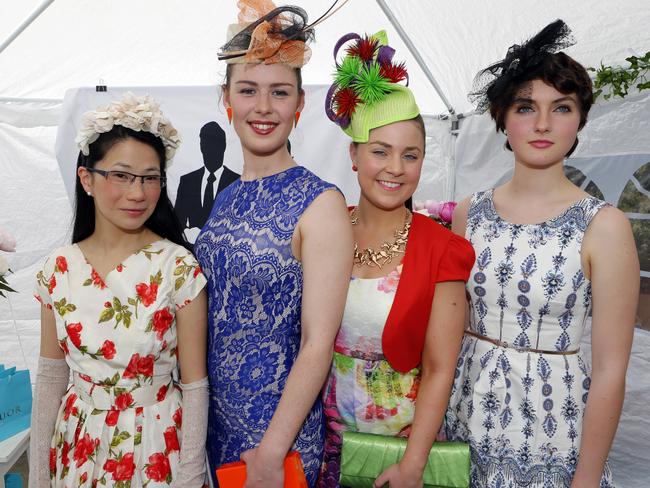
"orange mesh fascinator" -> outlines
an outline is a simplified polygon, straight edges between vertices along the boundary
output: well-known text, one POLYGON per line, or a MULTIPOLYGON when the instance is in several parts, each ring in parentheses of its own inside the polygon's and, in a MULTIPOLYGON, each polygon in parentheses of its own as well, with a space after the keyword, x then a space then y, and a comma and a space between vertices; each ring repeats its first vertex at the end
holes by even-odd
POLYGON ((223 46, 218 54, 218 58, 229 63, 261 63, 270 64, 281 63, 299 69, 310 60, 311 52, 308 43, 314 39, 314 26, 327 18, 345 4, 349 0, 343 0, 338 7, 334 9, 339 0, 334 3, 321 17, 309 25, 307 13, 301 7, 288 5, 277 8, 271 0, 240 0, 236 3, 240 10, 238 16, 238 24, 230 25, 228 31, 228 42, 223 46))

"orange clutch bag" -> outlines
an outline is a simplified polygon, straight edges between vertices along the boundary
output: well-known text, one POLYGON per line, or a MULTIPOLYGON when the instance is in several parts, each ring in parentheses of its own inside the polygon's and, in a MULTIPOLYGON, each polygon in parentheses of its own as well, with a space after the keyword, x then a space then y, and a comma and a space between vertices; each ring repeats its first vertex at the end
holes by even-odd
MULTIPOLYGON (((246 464, 242 461, 224 464, 215 470, 218 482, 220 488, 242 488, 246 480, 246 464)), ((291 451, 286 457, 284 461, 284 488, 308 488, 307 482, 299 452, 291 451)))

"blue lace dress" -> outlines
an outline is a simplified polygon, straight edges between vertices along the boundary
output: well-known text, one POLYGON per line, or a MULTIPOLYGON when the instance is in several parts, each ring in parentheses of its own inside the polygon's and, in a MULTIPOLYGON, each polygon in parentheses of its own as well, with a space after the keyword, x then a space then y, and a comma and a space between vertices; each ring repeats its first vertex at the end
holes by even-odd
MULTIPOLYGON (((470 442, 472 460, 471 487, 509 487, 544 488, 569 487, 577 466, 583 415, 590 384, 589 370, 580 353, 550 355, 546 351, 573 352, 578 349, 591 306, 591 287, 581 268, 580 253, 583 236, 591 220, 606 203, 591 197, 580 200, 553 219, 540 224, 516 225, 502 220, 495 210, 491 190, 473 195, 468 214, 466 237, 474 246, 477 258, 467 286, 471 299, 470 330, 508 344, 497 345, 466 333, 457 365, 456 375, 446 419, 446 432, 449 439, 470 442)), ((610 469, 606 464, 600 487, 612 487, 610 469)))
MULTIPOLYGON (((322 192, 336 187, 321 180, 305 168, 299 166, 253 181, 236 181, 217 196, 212 212, 195 244, 196 255, 208 281, 209 303, 208 371, 210 383, 210 404, 207 448, 212 474, 220 464, 239 460, 240 453, 259 444, 275 411, 299 349, 301 336, 302 267, 291 252, 291 240, 297 223, 304 211, 322 192)), ((324 424, 321 401, 317 399, 295 441, 293 449, 300 452, 310 487, 315 484, 322 459, 324 439, 324 424)))

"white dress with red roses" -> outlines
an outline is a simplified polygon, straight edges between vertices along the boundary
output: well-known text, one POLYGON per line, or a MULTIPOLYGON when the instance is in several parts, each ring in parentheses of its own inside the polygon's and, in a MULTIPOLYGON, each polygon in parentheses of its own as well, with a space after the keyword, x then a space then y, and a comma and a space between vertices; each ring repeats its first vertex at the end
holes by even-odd
POLYGON ((206 282, 194 257, 184 248, 162 238, 131 255, 102 279, 87 261, 77 245, 66 246, 53 252, 37 276, 36 298, 45 306, 54 310, 58 340, 73 375, 73 383, 62 400, 51 446, 50 461, 51 487, 111 486, 129 488, 166 486, 171 483, 179 462, 181 417, 181 393, 172 378, 177 368, 177 342, 175 312, 196 297, 206 282))

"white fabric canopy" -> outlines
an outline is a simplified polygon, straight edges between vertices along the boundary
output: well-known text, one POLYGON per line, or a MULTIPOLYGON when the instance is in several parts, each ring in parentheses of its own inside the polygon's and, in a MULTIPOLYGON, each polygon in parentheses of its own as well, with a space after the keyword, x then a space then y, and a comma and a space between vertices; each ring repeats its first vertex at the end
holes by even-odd
MULTIPOLYGON (((221 82, 226 66, 216 60, 216 52, 224 40, 227 25, 236 18, 235 0, 109 0, 56 0, 0 54, 0 174, 4 175, 0 201, 0 226, 18 238, 18 252, 7 256, 15 273, 8 278, 19 294, 10 294, 10 300, 0 299, 0 362, 34 367, 39 345, 39 308, 31 296, 35 272, 48 252, 69 240, 71 206, 55 151, 56 134, 66 90, 104 83, 110 87, 215 86, 221 82)), ((457 114, 473 110, 465 98, 477 70, 502 57, 509 46, 523 40, 557 17, 569 23, 579 44, 566 51, 587 66, 624 62, 625 57, 650 50, 650 10, 647 0, 604 1, 458 0, 453 2, 414 0, 385 0, 457 114)), ((461 120, 459 138, 451 135, 451 119, 440 121, 427 117, 428 156, 417 198, 452 199, 494 185, 506 176, 512 162, 486 115, 461 120)), ((582 137, 574 162, 611 191, 604 196, 617 195, 617 168, 606 171, 592 159, 649 155, 650 97, 642 93, 624 100, 597 104, 582 137)), ((410 84, 424 113, 436 116, 448 111, 375 0, 350 0, 337 14, 318 27, 312 59, 303 71, 306 85, 328 85, 333 67, 332 48, 340 36, 349 32, 370 33, 386 28, 391 45, 397 50, 396 59, 405 60, 411 74, 410 84)), ((612 456, 617 486, 628 488, 645 487, 650 476, 650 466, 643 462, 650 450, 650 422, 646 407, 650 402, 650 386, 647 378, 650 333, 638 330, 630 366, 626 404, 612 456)), ((3 0, 0 4, 0 43, 7 37, 43 0, 3 0)), ((295 0, 315 20, 331 3, 324 0, 295 0)), ((310 117, 317 117, 322 100, 313 98, 310 117)), ((307 119, 301 137, 319 137, 320 133, 309 134, 307 119)), ((640 161, 625 158, 628 173, 640 161)))

